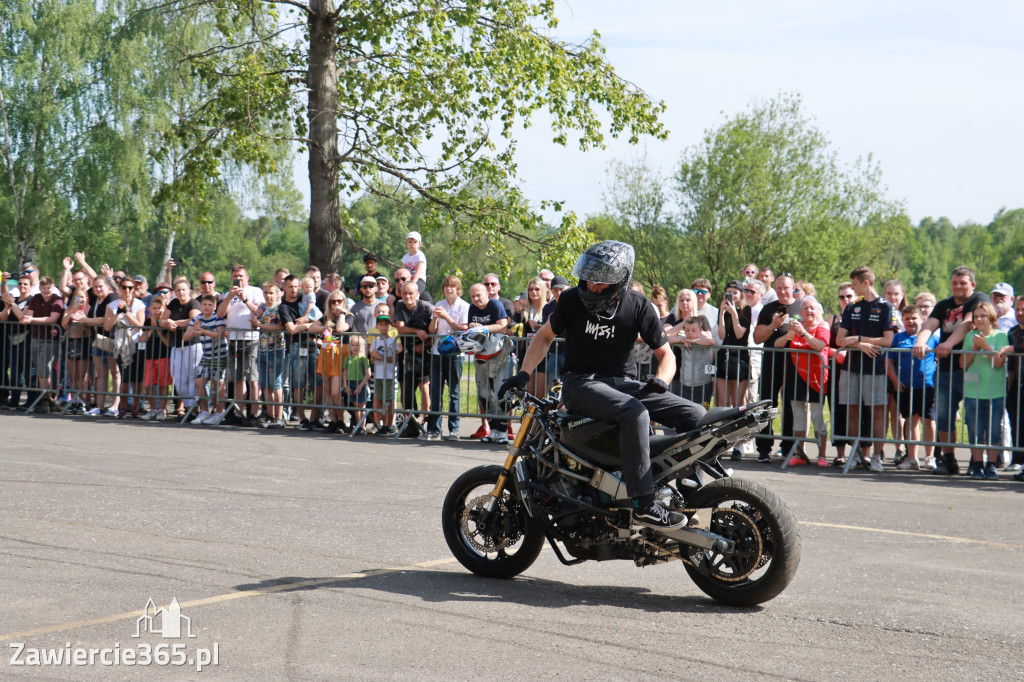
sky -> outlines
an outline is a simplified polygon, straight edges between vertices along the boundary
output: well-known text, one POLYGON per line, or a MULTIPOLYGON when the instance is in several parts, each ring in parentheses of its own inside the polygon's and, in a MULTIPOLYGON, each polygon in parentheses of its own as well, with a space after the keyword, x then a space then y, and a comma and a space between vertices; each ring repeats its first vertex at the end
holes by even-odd
MULTIPOLYGON (((958 224, 970 221, 987 224, 1001 208, 1024 208, 1024 88, 1024 3, 979 1, 968 3, 902 1, 839 3, 786 1, 737 2, 556 0, 557 38, 578 42, 597 30, 617 73, 669 107, 662 118, 670 133, 667 141, 648 139, 635 148, 623 140, 610 140, 607 149, 582 152, 553 144, 544 117, 536 117, 533 128, 517 131, 519 173, 526 196, 533 202, 554 198, 581 216, 601 212, 610 163, 647 157, 648 163, 669 177, 686 149, 699 143, 705 131, 722 125, 729 117, 785 92, 800 94, 804 112, 826 136, 845 165, 870 154, 880 167, 889 198, 903 201, 912 221, 943 216, 958 224)), ((305 157, 297 162, 296 184, 308 194, 305 157)))

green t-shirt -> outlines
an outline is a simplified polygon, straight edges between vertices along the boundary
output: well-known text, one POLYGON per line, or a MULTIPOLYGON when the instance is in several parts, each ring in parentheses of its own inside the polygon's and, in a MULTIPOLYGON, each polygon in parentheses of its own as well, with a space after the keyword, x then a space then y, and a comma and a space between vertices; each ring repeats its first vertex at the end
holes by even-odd
POLYGON ((346 380, 360 382, 365 378, 366 372, 370 365, 370 359, 366 356, 354 356, 350 355, 346 360, 345 367, 346 373, 346 380))
MULTIPOLYGON (((964 372, 964 394, 965 398, 982 399, 992 399, 1005 397, 1006 390, 1006 366, 997 368, 993 366, 993 355, 983 355, 979 354, 974 356, 972 363, 964 372)), ((990 346, 996 351, 1009 344, 1007 333, 994 329, 990 334, 984 337, 990 346)), ((966 350, 972 349, 973 338, 979 334, 976 330, 969 332, 966 336, 962 347, 966 350)))

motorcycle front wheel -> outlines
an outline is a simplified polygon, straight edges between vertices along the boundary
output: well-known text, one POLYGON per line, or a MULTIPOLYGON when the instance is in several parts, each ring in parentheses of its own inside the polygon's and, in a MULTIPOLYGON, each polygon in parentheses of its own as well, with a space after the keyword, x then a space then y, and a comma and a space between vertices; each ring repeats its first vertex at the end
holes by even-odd
POLYGON ((542 549, 545 539, 542 529, 530 518, 521 502, 513 493, 511 482, 504 490, 493 511, 485 514, 483 507, 487 504, 502 467, 491 465, 477 467, 466 472, 453 483, 445 497, 442 513, 442 527, 446 541, 455 558, 466 568, 478 575, 506 579, 520 574, 532 565, 542 549))
POLYGON ((710 483, 686 498, 687 508, 712 508, 710 530, 732 541, 734 549, 728 553, 692 548, 687 551, 686 569, 694 583, 705 593, 716 600, 732 606, 750 606, 766 602, 781 593, 793 579, 800 561, 801 547, 798 523, 785 502, 775 493, 765 486, 740 479, 724 478, 710 483))

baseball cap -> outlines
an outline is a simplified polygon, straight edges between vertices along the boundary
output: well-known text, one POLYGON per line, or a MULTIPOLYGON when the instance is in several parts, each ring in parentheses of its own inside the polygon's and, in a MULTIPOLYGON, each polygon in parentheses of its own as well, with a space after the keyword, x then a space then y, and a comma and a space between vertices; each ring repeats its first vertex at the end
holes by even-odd
POLYGON ((386 275, 382 274, 378 274, 376 277, 376 281, 385 280, 383 281, 388 282, 390 281, 388 277, 386 275))
POLYGON ((172 290, 172 285, 165 281, 161 281, 155 286, 154 290, 165 289, 172 290))
POLYGON ((372 261, 379 262, 379 258, 375 254, 371 252, 364 253, 363 260, 365 262, 372 261))
POLYGON ((564 276, 557 275, 553 277, 551 284, 551 289, 562 289, 571 287, 568 281, 564 276))
POLYGON ((372 284, 376 286, 377 282, 377 278, 367 275, 361 278, 359 285, 366 284, 372 284))
POLYGON ((417 231, 412 231, 407 234, 406 239, 413 238, 422 243, 422 239, 421 234, 417 231))
POLYGON ((144 275, 140 274, 137 274, 139 275, 134 276, 133 281, 135 282, 148 284, 148 280, 147 279, 144 275))
POLYGON ((995 284, 993 288, 991 293, 998 293, 1006 295, 1010 297, 1014 297, 1014 290, 1013 286, 1008 283, 1004 282, 1000 282, 995 284))
POLYGON ((385 321, 389 323, 389 324, 392 322, 390 317, 386 315, 379 315, 381 316, 377 316, 376 321, 378 322, 385 321))
POLYGON ((740 290, 742 290, 744 287, 743 283, 736 279, 732 279, 727 283, 726 288, 734 288, 740 290))

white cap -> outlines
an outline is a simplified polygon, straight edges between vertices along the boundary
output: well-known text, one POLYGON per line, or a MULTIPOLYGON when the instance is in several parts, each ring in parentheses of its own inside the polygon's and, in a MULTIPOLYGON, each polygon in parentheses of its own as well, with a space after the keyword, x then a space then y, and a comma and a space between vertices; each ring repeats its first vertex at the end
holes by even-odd
POLYGON ((407 234, 406 240, 413 238, 417 240, 418 242, 422 243, 422 239, 421 234, 417 231, 412 231, 407 234))
POLYGON ((1013 286, 1006 282, 998 282, 993 288, 991 293, 998 293, 1006 295, 1012 298, 1014 297, 1014 290, 1013 286))

